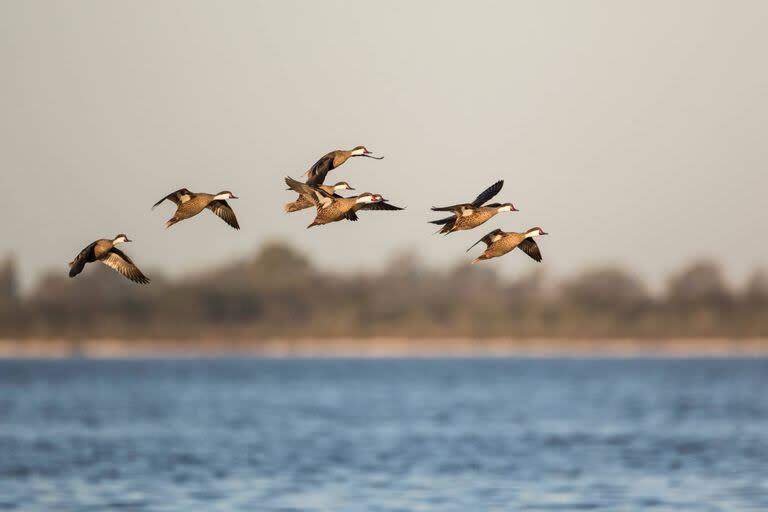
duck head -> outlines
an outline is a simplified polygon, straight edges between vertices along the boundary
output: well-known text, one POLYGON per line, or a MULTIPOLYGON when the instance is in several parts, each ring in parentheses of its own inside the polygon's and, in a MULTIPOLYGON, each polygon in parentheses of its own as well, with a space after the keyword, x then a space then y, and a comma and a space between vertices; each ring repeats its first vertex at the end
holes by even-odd
POLYGON ((379 157, 373 156, 371 152, 364 146, 360 145, 361 146, 357 146, 350 151, 350 156, 355 157, 360 156, 377 159, 383 159, 383 156, 379 157))
POLYGON ((132 242, 125 234, 118 234, 112 241, 113 245, 116 245, 121 243, 132 242))
POLYGON ((496 208, 498 213, 505 212, 515 212, 520 211, 511 203, 496 203, 487 206, 492 206, 492 207, 496 208))
POLYGON ((365 204, 382 202, 386 201, 382 196, 378 194, 374 194, 366 192, 362 194, 357 197, 356 203, 360 203, 365 204))
POLYGON ((549 235, 542 228, 538 227, 534 227, 526 231, 525 236, 526 234, 526 238, 531 237, 546 235, 549 235))
POLYGON ((354 188, 349 185, 346 181, 342 181, 337 183, 332 187, 334 191, 347 190, 355 190, 354 188))
POLYGON ((215 195, 214 199, 219 200, 233 199, 237 199, 239 198, 232 193, 233 192, 227 191, 223 191, 215 195))

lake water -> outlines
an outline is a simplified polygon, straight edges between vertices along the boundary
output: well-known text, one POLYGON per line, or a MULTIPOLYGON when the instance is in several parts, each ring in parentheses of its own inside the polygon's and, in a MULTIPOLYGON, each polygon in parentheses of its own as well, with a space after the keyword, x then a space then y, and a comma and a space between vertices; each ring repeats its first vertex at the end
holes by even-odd
POLYGON ((229 360, 214 359, 173 361, 0 361, 0 510, 47 511, 465 511, 510 510, 711 511, 768 510, 768 360, 229 360))

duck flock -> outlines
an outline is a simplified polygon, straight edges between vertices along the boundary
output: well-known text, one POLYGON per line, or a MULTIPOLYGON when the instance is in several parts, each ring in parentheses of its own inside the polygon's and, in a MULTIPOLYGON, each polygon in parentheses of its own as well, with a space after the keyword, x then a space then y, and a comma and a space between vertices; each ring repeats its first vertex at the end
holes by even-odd
MULTIPOLYGON (((324 155, 304 174, 306 181, 302 182, 289 177, 284 178, 289 189, 299 194, 296 200, 285 205, 285 212, 290 213, 314 207, 317 213, 308 228, 344 220, 358 221, 357 213, 364 210, 398 211, 403 209, 390 203, 380 195, 367 192, 354 196, 342 196, 337 193, 346 190, 354 190, 345 180, 332 185, 324 185, 327 174, 355 156, 382 160, 384 156, 375 156, 362 145, 349 150, 335 150, 324 155)), ((446 235, 458 231, 473 229, 485 223, 498 213, 518 211, 511 202, 486 204, 501 191, 504 181, 499 180, 479 194, 472 202, 431 208, 435 212, 451 212, 450 216, 428 222, 441 226, 437 233, 446 235)), ((166 223, 166 228, 197 215, 205 210, 209 210, 233 228, 241 229, 235 214, 227 199, 238 199, 231 191, 223 191, 216 194, 192 192, 184 187, 167 195, 153 205, 152 210, 168 199, 176 205, 176 211, 166 223)), ((117 245, 132 241, 124 234, 119 234, 113 239, 98 239, 83 249, 69 265, 69 276, 74 277, 82 271, 87 263, 99 261, 136 283, 147 284, 151 281, 117 245)), ((503 256, 518 247, 538 263, 543 259, 534 237, 548 234, 539 227, 534 227, 524 232, 506 232, 496 228, 473 244, 467 251, 483 241, 487 249, 471 263, 503 256)))

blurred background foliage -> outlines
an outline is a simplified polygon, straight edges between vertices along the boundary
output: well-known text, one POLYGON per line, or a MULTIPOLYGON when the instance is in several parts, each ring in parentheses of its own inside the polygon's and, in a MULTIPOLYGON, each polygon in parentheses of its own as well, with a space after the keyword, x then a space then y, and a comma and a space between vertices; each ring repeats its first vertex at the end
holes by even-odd
POLYGON ((397 253, 383 269, 339 274, 317 269, 304 254, 281 242, 266 243, 252 256, 173 281, 151 271, 153 282, 149 287, 136 286, 102 266, 93 264, 78 279, 69 279, 63 271, 46 273, 28 293, 19 293, 16 264, 11 257, 0 262, 0 337, 18 339, 111 337, 129 339, 254 339, 270 337, 357 337, 390 336, 427 337, 557 337, 566 338, 755 337, 768 335, 768 273, 757 269, 742 287, 730 288, 716 262, 696 261, 670 276, 661 291, 653 294, 641 279, 619 266, 596 266, 556 283, 547 277, 537 265, 527 265, 523 274, 513 278, 502 278, 491 264, 471 266, 464 262, 447 269, 426 268, 412 252, 397 253))

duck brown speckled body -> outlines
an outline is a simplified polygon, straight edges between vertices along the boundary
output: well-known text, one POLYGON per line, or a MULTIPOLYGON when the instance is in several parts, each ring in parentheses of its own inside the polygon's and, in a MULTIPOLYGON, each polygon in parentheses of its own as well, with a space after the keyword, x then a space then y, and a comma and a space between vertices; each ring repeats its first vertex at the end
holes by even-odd
POLYGON ((166 196, 153 205, 153 209, 164 201, 169 200, 173 202, 178 206, 172 218, 165 223, 167 228, 181 221, 192 217, 207 209, 211 210, 214 214, 223 220, 229 225, 235 229, 241 229, 233 210, 225 199, 238 199, 230 191, 223 191, 217 194, 199 193, 190 192, 187 188, 182 188, 166 196))
POLYGON ((345 219, 352 221, 358 221, 356 212, 362 210, 387 210, 394 211, 403 209, 390 204, 380 195, 367 192, 353 197, 345 197, 335 196, 315 186, 302 183, 287 176, 285 182, 291 189, 308 198, 318 210, 314 221, 308 227, 336 222, 345 219))
POLYGON ((374 156, 363 146, 358 146, 350 150, 334 150, 321 157, 304 175, 308 177, 306 183, 310 185, 319 185, 323 184, 327 173, 345 163, 349 158, 356 157, 365 157, 379 160, 384 158, 374 156))
MULTIPOLYGON (((314 204, 306 194, 299 194, 299 197, 293 202, 285 204, 285 211, 291 213, 314 206, 314 204)), ((324 191, 337 197, 342 197, 335 193, 341 190, 355 190, 347 182, 343 181, 332 186, 326 185, 315 185, 324 191)))
POLYGON ((83 249, 72 262, 69 263, 70 268, 69 273, 69 277, 74 277, 82 271, 87 263, 99 261, 121 274, 130 280, 140 284, 148 284, 151 280, 144 275, 127 255, 115 246, 121 243, 130 242, 127 236, 123 234, 119 234, 113 239, 100 239, 93 242, 83 249))
POLYGON ((524 233, 510 232, 505 232, 500 229, 497 229, 489 233, 469 248, 468 251, 481 242, 485 243, 487 247, 483 254, 471 262, 476 264, 480 261, 502 256, 519 247, 524 252, 537 262, 541 261, 542 257, 538 246, 532 237, 547 235, 541 228, 537 227, 528 230, 524 233))
POLYGON ((503 186, 503 180, 498 181, 478 195, 473 202, 443 207, 433 207, 432 211, 450 211, 454 213, 454 216, 441 219, 429 222, 442 226, 438 232, 442 234, 449 234, 456 231, 472 229, 484 223, 497 214, 501 212, 507 212, 518 211, 512 203, 494 203, 482 206, 488 201, 497 194, 503 186))

